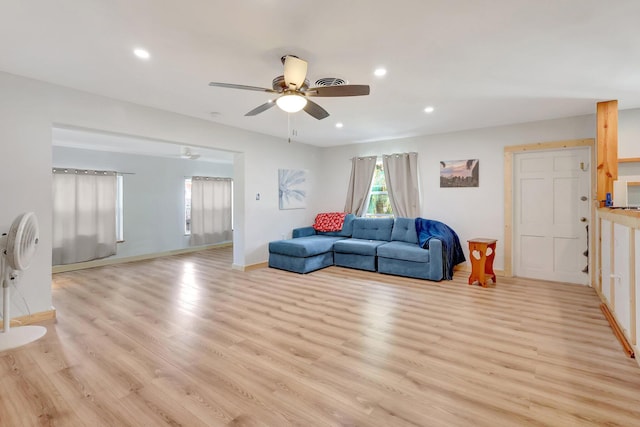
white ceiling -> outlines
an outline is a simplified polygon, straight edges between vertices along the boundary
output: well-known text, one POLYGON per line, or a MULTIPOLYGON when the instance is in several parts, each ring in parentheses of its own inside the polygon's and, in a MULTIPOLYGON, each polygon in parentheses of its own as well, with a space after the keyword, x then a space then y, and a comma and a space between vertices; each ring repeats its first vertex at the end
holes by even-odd
POLYGON ((163 1, 151 0, 2 0, 0 7, 0 70, 270 135, 287 138, 288 126, 297 131, 296 140, 320 146, 331 146, 594 113, 597 101, 618 99, 621 109, 640 107, 640 0, 409 0, 381 1, 241 0, 231 1, 201 0, 163 1), (270 94, 209 87, 211 81, 270 87, 271 80, 282 73, 281 55, 294 54, 309 61, 309 80, 337 76, 355 84, 370 84, 371 96, 344 98, 314 98, 332 115, 320 122, 302 112, 291 115, 290 126, 285 113, 275 107, 253 118, 243 114, 268 100, 270 94), (151 59, 143 62, 131 53, 136 46, 150 50, 151 59), (389 73, 381 79, 372 74, 376 67, 385 66, 389 73), (437 108, 431 115, 422 111, 428 104, 437 108), (343 129, 336 129, 335 122, 345 123, 343 129))

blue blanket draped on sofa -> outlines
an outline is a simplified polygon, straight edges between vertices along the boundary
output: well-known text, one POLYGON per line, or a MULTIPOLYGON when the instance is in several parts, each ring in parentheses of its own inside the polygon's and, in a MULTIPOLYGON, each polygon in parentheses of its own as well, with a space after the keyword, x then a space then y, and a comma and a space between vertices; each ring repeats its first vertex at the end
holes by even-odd
POLYGON ((453 269, 455 265, 466 261, 459 239, 455 231, 445 224, 438 221, 421 218, 416 218, 415 222, 416 230, 420 247, 424 248, 428 248, 429 241, 433 238, 441 240, 443 244, 443 270, 444 279, 449 280, 453 279, 453 269))

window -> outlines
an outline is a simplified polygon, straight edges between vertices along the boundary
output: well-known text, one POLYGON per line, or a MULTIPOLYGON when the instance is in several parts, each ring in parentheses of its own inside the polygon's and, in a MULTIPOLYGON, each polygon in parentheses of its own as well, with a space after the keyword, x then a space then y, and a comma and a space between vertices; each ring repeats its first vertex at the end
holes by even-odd
POLYGON ((117 175, 116 188, 116 239, 119 243, 124 241, 123 226, 123 175, 117 175))
POLYGON ((191 178, 186 178, 184 181, 184 198, 185 220, 185 226, 184 230, 185 235, 191 235, 191 186, 192 182, 191 178))
POLYGON ((379 161, 376 165, 371 185, 368 203, 365 216, 368 217, 376 217, 393 216, 392 209, 388 194, 383 165, 382 161, 379 161))

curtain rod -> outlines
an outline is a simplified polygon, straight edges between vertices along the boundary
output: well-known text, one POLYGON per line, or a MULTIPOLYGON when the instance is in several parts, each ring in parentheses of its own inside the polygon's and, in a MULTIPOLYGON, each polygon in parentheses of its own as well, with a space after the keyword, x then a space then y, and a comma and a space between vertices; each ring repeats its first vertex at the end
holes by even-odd
POLYGON ((182 176, 185 178, 202 178, 209 179, 228 180, 233 180, 233 178, 231 177, 211 177, 196 175, 190 175, 188 176, 182 176))
POLYGON ((377 158, 375 159, 382 157, 377 155, 372 155, 370 156, 357 156, 347 159, 350 161, 352 161, 354 159, 362 159, 373 158, 377 158))
POLYGON ((376 158, 376 159, 381 158, 387 156, 395 156, 397 157, 403 155, 419 154, 416 152, 405 152, 401 153, 383 154, 378 155, 362 156, 357 156, 347 159, 351 162, 354 158, 357 159, 376 158))
POLYGON ((112 172, 116 174, 117 175, 136 175, 136 173, 126 172, 109 171, 105 171, 90 169, 71 168, 69 167, 54 167, 52 168, 53 172, 61 171, 65 171, 66 172, 70 170, 74 171, 85 172, 112 172))

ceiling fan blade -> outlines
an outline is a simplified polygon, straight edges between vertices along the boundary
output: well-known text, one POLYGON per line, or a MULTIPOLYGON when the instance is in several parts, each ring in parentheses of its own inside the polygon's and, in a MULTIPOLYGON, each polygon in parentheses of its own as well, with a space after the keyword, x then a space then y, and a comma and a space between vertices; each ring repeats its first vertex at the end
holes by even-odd
POLYGON ((319 120, 321 120, 329 116, 329 114, 326 110, 316 103, 312 101, 307 99, 307 103, 303 110, 313 117, 319 120))
POLYGON ((225 83, 214 82, 210 82, 209 85, 210 86, 228 88, 234 89, 238 89, 256 91, 272 93, 279 93, 272 89, 257 87, 253 86, 241 85, 225 83))
POLYGON ((274 100, 269 100, 269 101, 257 107, 245 114, 245 116, 254 116, 263 112, 271 108, 277 104, 274 100))
POLYGON ((368 85, 340 85, 336 86, 323 86, 311 88, 304 92, 308 96, 327 97, 335 97, 356 96, 369 95, 370 89, 368 85))
POLYGON ((306 77, 307 71, 307 62, 303 60, 293 56, 286 56, 284 63, 284 77, 286 85, 290 88, 293 84, 296 89, 300 89, 304 83, 306 77))

